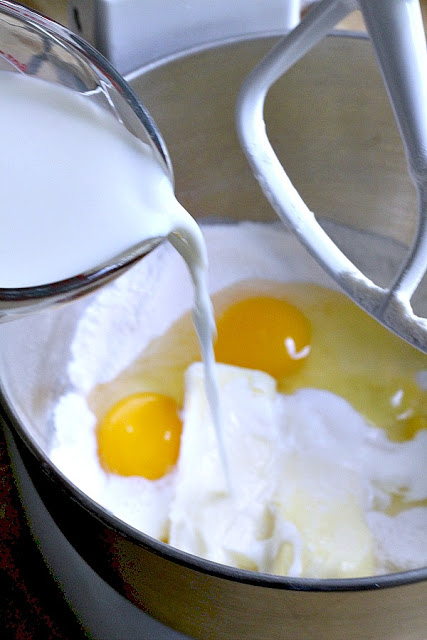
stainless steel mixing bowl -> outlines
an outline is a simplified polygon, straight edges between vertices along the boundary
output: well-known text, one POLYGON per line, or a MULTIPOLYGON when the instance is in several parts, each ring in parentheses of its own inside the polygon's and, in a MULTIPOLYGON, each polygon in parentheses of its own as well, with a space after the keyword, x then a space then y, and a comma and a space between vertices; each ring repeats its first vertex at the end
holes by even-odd
MULTIPOLYGON (((384 638, 388 640, 426 640, 427 568, 391 575, 349 580, 327 580, 297 579, 257 574, 225 567, 187 555, 133 530, 86 497, 63 477, 49 461, 50 411, 55 394, 60 392, 70 344, 79 315, 87 302, 87 299, 0 327, 0 377, 3 418, 10 428, 30 477, 54 520, 83 559, 118 592, 160 621, 195 638, 218 640, 364 640, 384 638)), ((327 219, 391 238, 392 255, 398 263, 412 234, 416 211, 415 195, 407 173, 402 146, 368 41, 362 37, 330 36, 278 83, 268 98, 266 119, 270 135, 291 177, 312 209, 327 219)), ((273 43, 271 37, 214 45, 171 58, 135 72, 128 80, 154 116, 167 144, 175 171, 178 198, 201 221, 221 218, 261 220, 276 219, 246 164, 234 132, 234 101, 243 78, 273 43)), ((361 266, 368 264, 362 243, 349 242, 347 249, 361 266)))

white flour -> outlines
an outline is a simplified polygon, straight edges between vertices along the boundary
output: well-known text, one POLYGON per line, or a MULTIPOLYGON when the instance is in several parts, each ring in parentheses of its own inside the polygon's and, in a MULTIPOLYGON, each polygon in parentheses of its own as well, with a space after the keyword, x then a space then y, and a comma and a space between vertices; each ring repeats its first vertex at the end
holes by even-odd
MULTIPOLYGON (((105 473, 99 465, 94 432, 96 421, 86 402, 86 397, 98 384, 110 381, 134 361, 154 337, 161 335, 192 306, 193 291, 189 275, 183 262, 170 246, 162 245, 127 274, 100 292, 81 317, 71 349, 71 357, 68 367, 69 390, 57 402, 54 417, 55 429, 51 450, 52 460, 69 479, 92 498, 130 525, 154 537, 164 539, 168 531, 168 512, 174 492, 175 472, 155 482, 135 477, 125 478, 105 473)), ((213 293, 241 280, 259 278, 282 282, 292 281, 313 282, 333 288, 331 281, 298 244, 277 225, 242 224, 232 226, 221 225, 206 227, 204 233, 210 258, 210 292, 213 293)), ((425 432, 420 432, 415 439, 398 446, 383 438, 363 450, 363 466, 372 485, 368 508, 385 508, 389 502, 388 492, 399 491, 401 486, 409 487, 410 500, 427 499, 427 480, 423 472, 427 467, 427 438, 425 432)), ((394 518, 378 512, 367 512, 367 521, 375 538, 378 572, 409 569, 427 564, 427 536, 420 535, 426 519, 427 507, 408 510, 394 518)))

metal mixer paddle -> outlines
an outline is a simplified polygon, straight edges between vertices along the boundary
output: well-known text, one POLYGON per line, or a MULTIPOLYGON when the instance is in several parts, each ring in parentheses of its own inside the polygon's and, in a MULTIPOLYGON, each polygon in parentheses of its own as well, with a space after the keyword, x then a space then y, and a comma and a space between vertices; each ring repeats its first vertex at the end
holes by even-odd
POLYGON ((357 304, 392 331, 427 354, 427 319, 414 314, 411 300, 420 283, 427 268, 427 60, 426 42, 419 0, 322 0, 307 13, 298 26, 282 39, 278 43, 246 78, 239 95, 236 108, 237 126, 240 141, 254 173, 267 197, 279 216, 291 229, 319 263, 357 304), (340 21, 356 8, 361 9, 378 60, 404 145, 411 177, 416 187, 419 206, 417 230, 406 260, 391 286, 387 288, 378 286, 351 262, 324 231, 287 176, 268 139, 263 115, 265 98, 271 86, 326 35, 340 21))

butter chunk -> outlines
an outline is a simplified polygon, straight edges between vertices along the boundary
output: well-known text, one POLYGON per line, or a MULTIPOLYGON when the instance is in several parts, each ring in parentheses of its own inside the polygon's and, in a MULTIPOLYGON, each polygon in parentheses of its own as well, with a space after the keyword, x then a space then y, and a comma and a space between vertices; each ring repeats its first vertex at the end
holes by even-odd
MULTIPOLYGON (((316 578, 345 578, 372 575, 375 571, 374 539, 367 521, 366 508, 371 491, 364 470, 364 446, 369 428, 362 417, 342 398, 326 391, 313 389, 301 389, 290 395, 278 395, 278 418, 282 432, 280 472, 274 501, 283 518, 295 525, 302 539, 301 575, 316 578)), ((286 573, 286 568, 276 562, 274 570, 278 573, 286 573)))
POLYGON ((278 428, 275 420, 274 401, 276 393, 276 382, 265 373, 223 365, 216 365, 224 420, 224 439, 229 462, 233 493, 229 490, 220 458, 215 434, 204 389, 202 365, 197 363, 190 366, 186 375, 186 393, 184 411, 184 426, 177 472, 176 493, 170 512, 170 544, 188 552, 218 562, 258 570, 264 570, 264 557, 269 551, 263 541, 271 535, 274 529, 274 518, 270 513, 269 506, 274 486, 272 481, 277 473, 278 428))
MULTIPOLYGON (((302 541, 301 575, 314 578, 343 578, 367 576, 374 573, 374 559, 373 539, 365 517, 359 475, 352 470, 322 459, 298 454, 286 456, 283 467, 275 500, 283 519, 293 523, 301 535, 302 541)), ((287 575, 287 565, 280 562, 278 557, 274 566, 274 573, 287 575)))

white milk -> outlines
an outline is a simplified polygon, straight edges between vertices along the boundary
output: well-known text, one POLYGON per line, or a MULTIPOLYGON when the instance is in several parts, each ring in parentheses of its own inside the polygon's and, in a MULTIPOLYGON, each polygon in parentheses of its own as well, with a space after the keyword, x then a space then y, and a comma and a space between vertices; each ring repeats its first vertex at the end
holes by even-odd
MULTIPOLYGON (((218 395, 213 367, 214 360, 212 342, 215 325, 206 283, 207 265, 206 248, 198 225, 176 200, 171 181, 150 147, 135 137, 108 112, 95 105, 89 98, 55 84, 3 71, 0 75, 0 138, 2 142, 0 198, 2 205, 0 216, 0 288, 16 288, 41 285, 71 277, 92 269, 146 240, 153 238, 168 238, 187 263, 194 283, 195 295, 194 317, 206 368, 206 377, 212 413, 221 443, 218 395)), ((221 445, 223 461, 226 456, 221 445)))
POLYGON ((60 86, 12 73, 2 72, 0 76, 0 136, 2 143, 0 196, 2 201, 0 243, 0 287, 9 288, 40 285, 64 279, 94 268, 148 238, 165 237, 179 226, 191 247, 192 259, 203 262, 204 258, 196 224, 175 200, 170 179, 150 148, 135 137, 108 112, 96 106, 91 99, 60 86))

